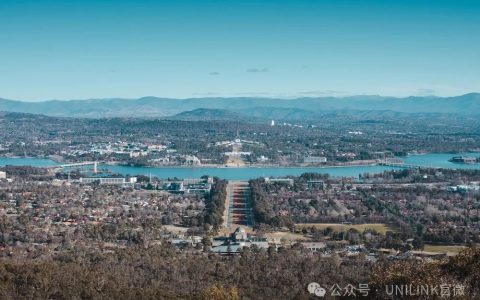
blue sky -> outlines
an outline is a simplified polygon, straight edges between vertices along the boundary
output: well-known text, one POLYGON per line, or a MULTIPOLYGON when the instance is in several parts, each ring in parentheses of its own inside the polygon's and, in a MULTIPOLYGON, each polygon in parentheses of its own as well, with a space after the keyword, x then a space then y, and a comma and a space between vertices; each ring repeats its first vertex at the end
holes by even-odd
POLYGON ((390 1, 350 0, 312 1, 300 0, 254 1, 244 0, 206 1, 196 0, 148 1, 136 0, 58 1, 28 0, 22 1, 0 0, 0 97, 12 99, 29 100, 100 98, 115 97, 134 98, 148 95, 166 97, 241 96, 289 97, 306 96, 372 94, 400 96, 433 94, 447 96, 480 91, 480 1, 472 0, 406 0, 390 1))

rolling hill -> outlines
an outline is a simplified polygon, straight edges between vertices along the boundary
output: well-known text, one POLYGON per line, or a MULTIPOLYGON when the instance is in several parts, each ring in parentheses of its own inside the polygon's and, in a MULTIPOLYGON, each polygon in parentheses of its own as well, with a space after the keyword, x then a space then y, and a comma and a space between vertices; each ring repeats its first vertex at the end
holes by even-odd
POLYGON ((145 97, 137 99, 122 99, 118 98, 104 99, 74 100, 63 101, 57 100, 38 102, 30 102, 0 99, 0 111, 29 113, 63 117, 84 117, 88 118, 119 117, 162 118, 166 117, 185 118, 239 118, 252 117, 266 119, 291 119, 314 118, 319 114, 345 112, 349 113, 370 111, 379 113, 386 111, 401 113, 432 113, 474 115, 480 115, 480 93, 471 93, 460 96, 452 97, 413 97, 401 98, 374 96, 356 96, 339 98, 331 97, 287 99, 259 98, 201 98, 177 99, 150 97, 145 97), (182 116, 182 112, 190 112, 182 116))

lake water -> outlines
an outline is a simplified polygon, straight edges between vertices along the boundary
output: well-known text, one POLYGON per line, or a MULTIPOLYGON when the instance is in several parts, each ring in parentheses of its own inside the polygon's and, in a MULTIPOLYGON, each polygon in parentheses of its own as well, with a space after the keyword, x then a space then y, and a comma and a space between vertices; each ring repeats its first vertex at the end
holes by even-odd
POLYGON ((403 159, 406 164, 409 164, 426 167, 436 167, 452 169, 480 169, 480 164, 463 164, 455 163, 448 161, 454 156, 465 156, 480 157, 480 153, 461 153, 457 154, 441 153, 430 153, 432 154, 418 155, 410 155, 403 159))
MULTIPOLYGON (((113 172, 125 175, 149 175, 160 178, 198 178, 203 175, 216 176, 226 179, 233 180, 247 180, 252 178, 265 177, 277 177, 289 175, 299 175, 306 172, 315 172, 328 174, 333 177, 356 177, 360 174, 369 173, 380 173, 387 170, 398 169, 398 168, 383 166, 359 166, 337 167, 309 167, 287 168, 278 167, 246 168, 203 168, 163 167, 135 167, 102 165, 98 168, 107 168, 113 172)), ((465 155, 480 157, 480 153, 463 153, 457 154, 435 153, 421 155, 411 155, 403 159, 405 163, 419 166, 464 169, 480 169, 480 164, 455 164, 448 161, 452 156, 465 155)), ((47 159, 27 158, 0 158, 0 166, 11 165, 19 166, 26 165, 37 167, 51 166, 56 164, 55 162, 47 159)))
POLYGON ((12 165, 13 166, 25 166, 40 167, 44 167, 56 165, 57 163, 53 161, 48 159, 32 158, 4 158, 0 157, 0 166, 12 165))
POLYGON ((182 178, 197 178, 203 175, 215 176, 230 180, 246 180, 261 177, 277 177, 289 175, 300 175, 307 172, 327 173, 334 177, 350 177, 365 173, 380 173, 384 171, 394 169, 390 167, 380 166, 366 166, 344 167, 307 168, 276 168, 272 167, 266 168, 153 168, 131 167, 114 166, 110 168, 113 172, 124 174, 137 175, 142 174, 155 176, 161 178, 175 177, 182 178))

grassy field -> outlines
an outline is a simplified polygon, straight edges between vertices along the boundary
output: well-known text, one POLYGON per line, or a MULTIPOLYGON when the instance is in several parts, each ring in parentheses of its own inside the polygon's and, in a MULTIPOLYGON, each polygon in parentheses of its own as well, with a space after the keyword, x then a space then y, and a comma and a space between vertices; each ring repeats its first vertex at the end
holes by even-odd
POLYGON ((173 233, 178 234, 183 234, 187 232, 188 230, 189 229, 185 227, 181 227, 173 225, 164 225, 163 227, 167 230, 173 233))
POLYGON ((395 230, 382 223, 362 224, 354 224, 350 225, 335 223, 299 223, 294 225, 298 228, 309 227, 315 227, 322 230, 328 227, 332 228, 334 231, 339 232, 346 231, 350 229, 354 229, 360 232, 362 232, 368 229, 374 230, 383 234, 384 234, 388 231, 393 231, 395 230))
POLYGON ((424 247, 424 251, 429 252, 443 253, 452 254, 456 254, 467 247, 459 245, 437 245, 425 244, 424 247))
POLYGON ((271 233, 266 233, 265 236, 268 240, 272 241, 274 240, 279 241, 283 240, 288 241, 304 241, 309 239, 301 234, 299 234, 288 232, 273 232, 271 233))

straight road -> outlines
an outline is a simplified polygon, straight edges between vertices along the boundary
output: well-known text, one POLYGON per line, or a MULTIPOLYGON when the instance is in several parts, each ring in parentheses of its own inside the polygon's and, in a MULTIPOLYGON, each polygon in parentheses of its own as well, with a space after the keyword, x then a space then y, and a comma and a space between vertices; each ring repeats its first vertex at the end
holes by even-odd
POLYGON ((227 194, 225 206, 226 208, 224 214, 224 228, 231 228, 236 225, 253 226, 253 212, 251 207, 250 198, 250 188, 247 181, 229 181, 227 188, 227 194))

